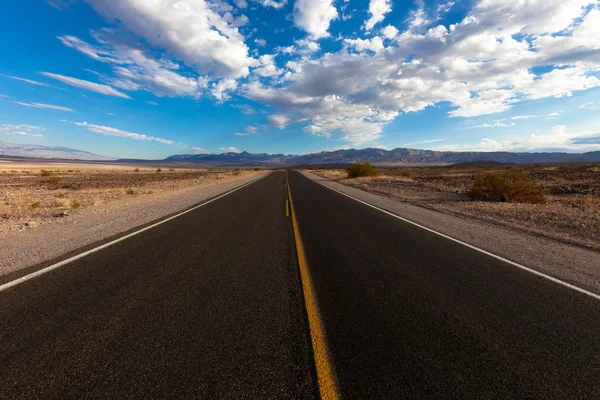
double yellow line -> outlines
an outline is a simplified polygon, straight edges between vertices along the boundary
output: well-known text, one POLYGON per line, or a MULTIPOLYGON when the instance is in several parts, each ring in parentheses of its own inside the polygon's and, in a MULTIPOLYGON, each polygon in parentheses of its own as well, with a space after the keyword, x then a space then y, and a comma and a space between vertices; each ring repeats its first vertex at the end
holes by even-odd
POLYGON ((326 336, 321 317, 315 292, 309 270, 302 241, 299 230, 290 189, 288 174, 286 172, 286 183, 288 195, 286 202, 286 213, 287 217, 291 213, 293 229, 303 291, 309 326, 320 395, 322 399, 335 400, 340 398, 337 381, 327 345, 326 336))

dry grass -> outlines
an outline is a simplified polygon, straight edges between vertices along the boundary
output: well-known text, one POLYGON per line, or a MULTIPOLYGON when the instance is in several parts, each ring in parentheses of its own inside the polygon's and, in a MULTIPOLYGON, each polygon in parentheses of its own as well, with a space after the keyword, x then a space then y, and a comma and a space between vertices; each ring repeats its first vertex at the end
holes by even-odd
POLYGON ((193 186, 204 186, 239 178, 252 172, 239 170, 235 172, 231 170, 208 170, 163 169, 157 174, 157 169, 145 168, 130 168, 82 167, 75 170, 73 166, 65 167, 28 166, 22 165, 16 166, 0 165, 0 233, 23 229, 33 221, 43 224, 53 222, 55 215, 62 210, 79 213, 92 212, 97 205, 130 199, 193 186))
POLYGON ((388 196, 388 181, 391 180, 391 193, 393 198, 401 201, 447 213, 518 229, 594 248, 600 250, 600 164, 577 164, 569 165, 559 164, 557 165, 481 167, 436 167, 380 169, 381 175, 376 178, 347 179, 344 170, 322 170, 312 171, 326 178, 384 196, 388 196), (529 177, 524 189, 539 187, 545 194, 542 202, 539 196, 540 191, 534 190, 534 201, 522 203, 523 199, 519 199, 515 202, 500 202, 474 201, 469 197, 478 176, 489 175, 517 175, 529 177))

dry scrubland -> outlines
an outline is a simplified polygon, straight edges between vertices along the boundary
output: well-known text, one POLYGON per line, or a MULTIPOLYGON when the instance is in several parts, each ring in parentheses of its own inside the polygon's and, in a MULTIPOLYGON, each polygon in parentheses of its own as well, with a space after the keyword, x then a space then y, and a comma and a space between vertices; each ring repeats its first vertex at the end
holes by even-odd
POLYGON ((388 182, 391 177, 391 193, 393 198, 416 205, 450 214, 488 222, 533 233, 600 250, 600 164, 587 164, 585 165, 545 165, 523 166, 473 167, 446 167, 379 169, 379 176, 375 177, 347 178, 347 173, 342 170, 322 170, 312 171, 324 177, 357 188, 387 196, 388 192, 388 182), (533 178, 543 191, 543 200, 538 205, 518 202, 490 202, 473 200, 469 195, 479 174, 503 174, 524 173, 533 178))
POLYGON ((199 170, 143 168, 70 167, 42 166, 0 165, 0 233, 14 232, 34 228, 46 224, 50 224, 62 218, 68 218, 75 214, 96 213, 99 205, 114 203, 124 203, 145 196, 149 199, 155 194, 173 191, 184 188, 209 186, 234 179, 238 179, 252 172, 236 170, 199 170))

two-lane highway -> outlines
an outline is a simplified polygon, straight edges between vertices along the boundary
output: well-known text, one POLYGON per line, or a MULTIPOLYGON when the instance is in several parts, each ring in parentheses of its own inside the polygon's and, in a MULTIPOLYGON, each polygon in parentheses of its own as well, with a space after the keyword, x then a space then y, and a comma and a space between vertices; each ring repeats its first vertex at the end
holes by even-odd
POLYGON ((440 398, 549 399, 600 398, 600 301, 410 224, 323 187, 297 172, 288 173, 295 225, 288 216, 285 172, 274 172, 264 178, 204 206, 40 276, 0 292, 0 399, 26 398, 317 398, 319 393, 351 399, 440 398))

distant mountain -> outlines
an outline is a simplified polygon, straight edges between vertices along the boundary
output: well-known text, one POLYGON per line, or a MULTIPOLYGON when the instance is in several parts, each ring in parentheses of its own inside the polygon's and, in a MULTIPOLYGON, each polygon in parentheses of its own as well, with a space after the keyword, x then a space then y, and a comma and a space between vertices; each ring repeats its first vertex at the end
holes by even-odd
POLYGON ((113 160, 112 158, 106 157, 88 152, 64 147, 60 147, 36 145, 19 144, 3 142, 0 141, 0 156, 22 157, 33 158, 62 159, 73 160, 96 161, 102 161, 113 160))
POLYGON ((287 155, 279 154, 271 155, 263 153, 253 154, 249 152, 214 154, 175 155, 167 158, 163 161, 176 162, 185 162, 209 164, 272 165, 289 165, 346 164, 361 160, 366 160, 376 164, 451 164, 481 162, 514 163, 519 164, 569 162, 600 162, 600 151, 579 154, 567 153, 523 153, 501 152, 447 152, 401 148, 390 150, 368 148, 360 150, 353 149, 324 152, 302 155, 287 155))

